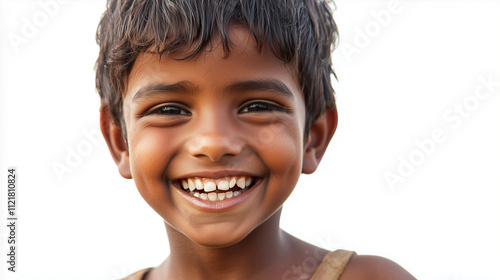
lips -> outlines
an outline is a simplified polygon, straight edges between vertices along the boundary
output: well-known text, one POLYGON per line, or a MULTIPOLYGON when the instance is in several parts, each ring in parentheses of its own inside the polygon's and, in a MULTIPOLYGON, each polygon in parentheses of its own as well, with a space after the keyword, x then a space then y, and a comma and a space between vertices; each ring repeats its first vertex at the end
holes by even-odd
POLYGON ((193 177, 180 179, 179 183, 183 190, 193 196, 203 200, 214 201, 223 201, 239 195, 251 188, 256 183, 256 178, 251 176, 230 176, 228 177, 220 178, 216 179, 199 177, 193 177))

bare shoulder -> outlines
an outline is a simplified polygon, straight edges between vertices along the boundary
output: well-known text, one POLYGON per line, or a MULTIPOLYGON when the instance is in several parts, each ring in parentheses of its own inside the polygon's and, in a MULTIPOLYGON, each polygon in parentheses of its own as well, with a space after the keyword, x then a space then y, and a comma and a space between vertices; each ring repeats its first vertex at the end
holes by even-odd
POLYGON ((378 280, 376 279, 385 280, 413 280, 417 279, 399 265, 391 260, 379 256, 359 255, 354 255, 349 262, 340 279, 341 280, 378 280))

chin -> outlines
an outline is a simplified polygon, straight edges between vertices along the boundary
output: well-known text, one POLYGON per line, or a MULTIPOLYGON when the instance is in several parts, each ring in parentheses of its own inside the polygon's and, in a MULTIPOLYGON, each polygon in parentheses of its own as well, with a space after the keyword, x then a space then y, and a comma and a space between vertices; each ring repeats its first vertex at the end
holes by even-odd
POLYGON ((238 244, 250 234, 253 230, 247 230, 237 229, 239 230, 229 229, 220 225, 215 225, 211 226, 207 226, 211 228, 206 228, 202 230, 198 230, 194 235, 187 235, 188 238, 194 242, 202 246, 214 248, 223 248, 232 246, 238 244))

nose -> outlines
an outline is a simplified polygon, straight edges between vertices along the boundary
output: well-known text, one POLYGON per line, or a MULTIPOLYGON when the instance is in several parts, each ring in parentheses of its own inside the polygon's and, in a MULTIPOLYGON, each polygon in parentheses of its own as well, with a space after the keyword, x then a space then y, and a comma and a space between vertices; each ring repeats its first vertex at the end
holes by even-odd
POLYGON ((204 116, 203 119, 198 122, 193 132, 195 134, 187 141, 187 149, 189 154, 194 157, 208 159, 213 162, 219 161, 226 157, 233 157, 241 153, 244 146, 244 143, 241 137, 233 126, 231 126, 227 116, 218 116, 204 116))

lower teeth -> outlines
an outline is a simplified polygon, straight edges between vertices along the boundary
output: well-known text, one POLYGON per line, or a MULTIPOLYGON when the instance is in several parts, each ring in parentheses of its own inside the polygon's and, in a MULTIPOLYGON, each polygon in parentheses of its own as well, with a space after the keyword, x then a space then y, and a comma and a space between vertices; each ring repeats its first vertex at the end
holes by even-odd
POLYGON ((245 188, 237 191, 231 191, 216 193, 215 192, 209 193, 203 193, 190 191, 189 194, 203 200, 216 201, 223 201, 223 200, 238 196, 247 190, 249 188, 245 188))

